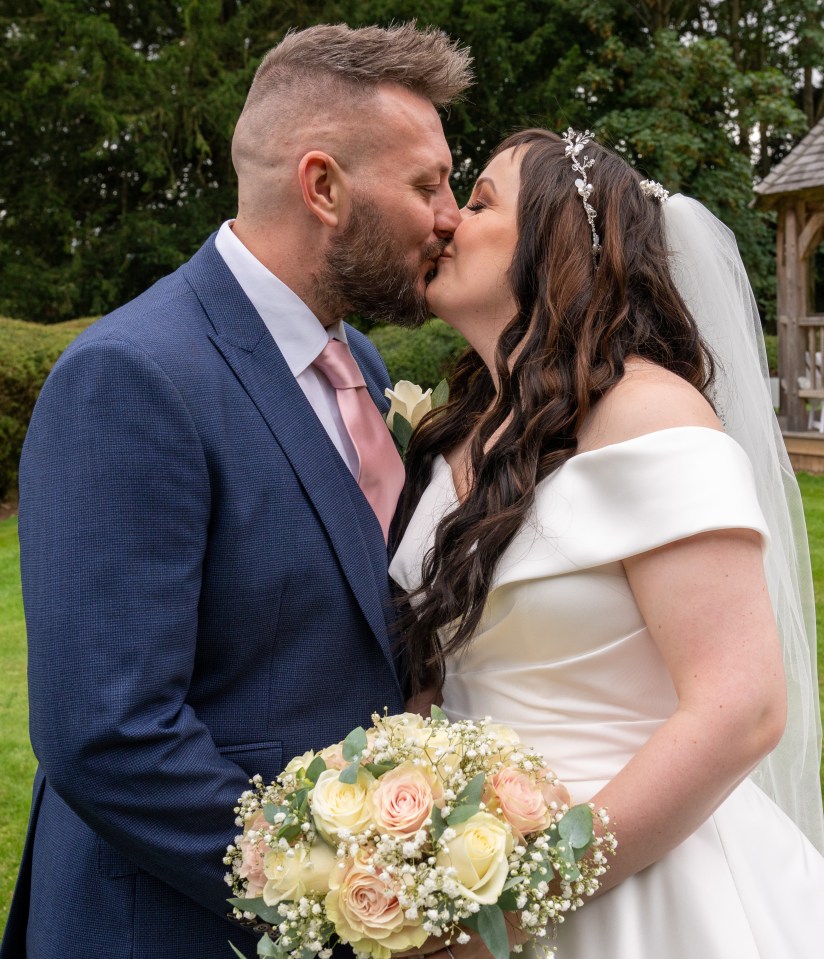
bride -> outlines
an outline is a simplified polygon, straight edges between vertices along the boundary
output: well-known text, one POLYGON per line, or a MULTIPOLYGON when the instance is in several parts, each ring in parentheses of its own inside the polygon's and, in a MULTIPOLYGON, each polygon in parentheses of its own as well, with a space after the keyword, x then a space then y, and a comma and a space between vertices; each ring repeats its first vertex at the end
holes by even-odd
POLYGON ((431 309, 465 336, 471 347, 456 372, 449 403, 425 420, 410 443, 403 536, 389 573, 412 596, 405 636, 413 684, 454 718, 494 717, 541 751, 574 797, 608 809, 620 844, 598 897, 558 928, 559 959, 778 959, 814 959, 824 950, 824 843, 819 779, 820 739, 811 585, 800 499, 769 401, 757 313, 733 237, 699 204, 642 179, 622 159, 581 134, 527 130, 504 141, 479 179, 427 292, 431 309))

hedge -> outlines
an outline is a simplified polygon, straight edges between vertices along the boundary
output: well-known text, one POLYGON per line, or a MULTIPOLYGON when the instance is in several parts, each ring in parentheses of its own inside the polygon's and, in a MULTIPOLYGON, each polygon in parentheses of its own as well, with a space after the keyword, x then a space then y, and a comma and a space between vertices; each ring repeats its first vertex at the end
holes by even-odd
POLYGON ((60 354, 79 333, 93 322, 94 318, 81 319, 53 325, 43 325, 0 317, 0 501, 16 484, 19 458, 28 424, 39 390, 60 354))
POLYGON ((376 327, 369 331, 368 336, 381 352, 388 369, 391 381, 407 380, 420 385, 424 388, 436 386, 439 381, 449 375, 458 356, 467 347, 464 338, 440 320, 434 319, 415 331, 392 326, 376 327))

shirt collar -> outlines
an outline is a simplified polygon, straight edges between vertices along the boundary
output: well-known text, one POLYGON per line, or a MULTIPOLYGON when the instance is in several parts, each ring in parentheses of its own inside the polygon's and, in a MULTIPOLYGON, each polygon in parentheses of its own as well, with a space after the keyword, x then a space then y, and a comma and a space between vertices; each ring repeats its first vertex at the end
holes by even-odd
POLYGON ((215 240, 217 250, 270 332, 294 376, 299 376, 311 365, 332 337, 347 342, 344 324, 339 320, 326 329, 305 303, 287 286, 255 257, 232 231, 233 220, 228 220, 221 225, 215 240))

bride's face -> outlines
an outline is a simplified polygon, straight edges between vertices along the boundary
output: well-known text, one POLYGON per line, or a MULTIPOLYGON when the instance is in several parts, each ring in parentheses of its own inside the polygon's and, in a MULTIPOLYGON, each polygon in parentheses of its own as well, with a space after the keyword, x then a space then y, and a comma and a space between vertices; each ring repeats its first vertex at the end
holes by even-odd
POLYGON ((437 274, 427 287, 427 304, 433 312, 462 333, 476 349, 483 353, 482 344, 496 342, 499 334, 516 313, 516 305, 507 278, 517 241, 517 206, 520 183, 520 158, 514 150, 508 150, 493 158, 476 183, 469 201, 461 212, 461 220, 437 264, 437 274))

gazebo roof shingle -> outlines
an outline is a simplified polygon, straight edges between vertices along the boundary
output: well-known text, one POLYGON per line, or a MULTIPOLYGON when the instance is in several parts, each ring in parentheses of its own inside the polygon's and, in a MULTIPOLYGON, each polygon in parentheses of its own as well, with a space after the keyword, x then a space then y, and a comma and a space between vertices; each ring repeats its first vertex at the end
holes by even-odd
POLYGON ((756 202, 760 206, 770 206, 779 195, 797 192, 824 189, 824 118, 821 119, 796 146, 753 189, 758 196, 756 202))

